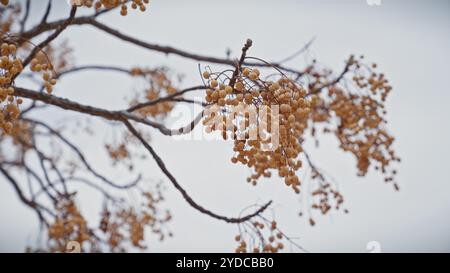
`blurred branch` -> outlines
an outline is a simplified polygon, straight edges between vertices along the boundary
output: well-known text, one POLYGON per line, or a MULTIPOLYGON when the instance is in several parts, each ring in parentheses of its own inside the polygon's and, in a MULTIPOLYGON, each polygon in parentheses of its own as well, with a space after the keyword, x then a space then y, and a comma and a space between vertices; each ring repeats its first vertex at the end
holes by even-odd
POLYGON ((54 0, 48 0, 48 4, 47 5, 46 10, 43 17, 42 18, 40 24, 41 25, 46 23, 52 7, 52 1, 54 0))
POLYGON ((42 212, 38 209, 42 207, 34 201, 27 199, 22 190, 19 186, 16 180, 3 168, 2 164, 0 164, 0 171, 13 187, 19 198, 23 203, 35 211, 38 216, 39 220, 44 223, 48 226, 48 224, 42 213, 42 212))
POLYGON ((26 22, 29 16, 30 6, 31 0, 26 0, 25 7, 25 11, 24 16, 20 23, 20 34, 21 36, 24 31, 26 22))
POLYGON ((43 122, 31 119, 26 118, 22 118, 22 120, 35 124, 39 125, 47 129, 51 134, 55 136, 68 146, 72 151, 76 153, 78 157, 89 172, 97 178, 110 186, 114 188, 121 189, 128 189, 133 187, 137 185, 141 179, 141 175, 137 175, 139 176, 131 182, 121 185, 115 183, 111 180, 102 175, 95 171, 92 167, 87 161, 85 157, 78 147, 72 143, 60 133, 52 128, 50 126, 43 122))
POLYGON ((56 38, 65 30, 68 25, 70 25, 74 18, 77 10, 77 6, 73 6, 71 9, 70 14, 68 19, 66 19, 59 25, 58 26, 54 32, 43 41, 39 44, 33 48, 33 49, 26 59, 22 62, 23 67, 26 67, 31 61, 35 56, 35 55, 56 38))

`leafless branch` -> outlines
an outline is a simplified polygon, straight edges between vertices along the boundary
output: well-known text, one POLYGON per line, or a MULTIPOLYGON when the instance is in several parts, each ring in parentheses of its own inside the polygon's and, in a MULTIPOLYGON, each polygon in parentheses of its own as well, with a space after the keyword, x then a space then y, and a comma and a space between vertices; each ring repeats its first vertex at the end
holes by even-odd
POLYGON ((77 103, 70 100, 47 94, 19 87, 16 86, 14 95, 43 102, 47 104, 59 107, 63 109, 69 110, 100 117, 110 120, 119 121, 126 120, 130 120, 147 125, 159 130, 162 134, 170 136, 175 135, 186 134, 192 131, 194 128, 200 121, 203 115, 203 111, 197 115, 197 117, 189 124, 178 129, 169 129, 162 124, 133 114, 126 111, 113 111, 77 103))
POLYGON ((162 160, 159 156, 154 150, 151 146, 139 133, 131 124, 128 120, 124 120, 123 122, 129 130, 142 144, 149 152, 152 156, 161 170, 167 177, 171 182, 176 189, 180 192, 189 205, 197 210, 202 213, 212 217, 216 219, 224 221, 228 223, 240 223, 245 222, 256 216, 260 214, 269 207, 272 201, 270 201, 261 207, 253 213, 243 217, 235 218, 231 218, 223 216, 216 214, 205 208, 201 206, 193 200, 184 188, 179 184, 175 178, 169 171, 162 160))
POLYGON ((29 64, 36 54, 40 51, 57 37, 61 34, 68 25, 70 25, 74 18, 77 10, 77 6, 73 6, 71 9, 70 13, 69 18, 64 20, 61 25, 58 26, 55 31, 39 44, 33 48, 33 49, 26 59, 23 62, 23 67, 25 67, 29 64))

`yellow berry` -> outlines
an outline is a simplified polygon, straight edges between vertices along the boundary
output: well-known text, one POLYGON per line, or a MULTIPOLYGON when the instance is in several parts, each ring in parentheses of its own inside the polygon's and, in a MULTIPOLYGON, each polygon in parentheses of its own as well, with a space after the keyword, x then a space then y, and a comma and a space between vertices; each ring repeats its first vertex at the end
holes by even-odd
POLYGON ((213 80, 210 82, 210 86, 213 88, 216 88, 218 85, 218 81, 217 80, 213 80))
POLYGON ((258 75, 256 73, 252 72, 248 75, 248 78, 253 81, 257 80, 258 79, 258 75))
POLYGON ((244 68, 242 72, 243 76, 248 77, 250 72, 251 71, 247 68, 244 68))

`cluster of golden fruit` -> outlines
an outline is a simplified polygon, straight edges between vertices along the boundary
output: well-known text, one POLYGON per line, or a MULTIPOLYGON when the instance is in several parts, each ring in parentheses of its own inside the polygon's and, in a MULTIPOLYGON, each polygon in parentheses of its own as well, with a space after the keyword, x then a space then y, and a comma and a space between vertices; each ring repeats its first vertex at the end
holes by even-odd
POLYGON ((16 51, 17 49, 15 44, 5 42, 1 44, 0 53, 1 57, 0 62, 0 105, 2 110, 0 112, 0 126, 5 134, 11 134, 13 127, 13 123, 20 115, 19 105, 22 103, 22 99, 14 97, 14 92, 13 81, 14 77, 22 71, 23 67, 21 59, 16 57, 16 51))
MULTIPOLYGON (((312 198, 311 205, 312 209, 320 211, 322 215, 325 215, 333 208, 338 211, 342 205, 344 201, 343 195, 334 186, 323 174, 316 170, 312 170, 311 179, 316 182, 316 187, 311 193, 312 198)), ((310 217, 310 224, 313 225, 315 224, 314 220, 310 217)), ((344 212, 346 213, 348 212, 345 208, 344 212)))
POLYGON ((97 10, 104 8, 109 9, 115 8, 121 6, 120 14, 125 17, 128 13, 128 6, 135 10, 138 9, 143 12, 146 11, 146 6, 151 2, 148 0, 71 0, 72 5, 83 6, 90 8, 93 7, 97 10))
POLYGON ((0 14, 0 36, 4 36, 9 34, 11 31, 12 26, 16 23, 18 18, 19 18, 18 14, 20 14, 20 10, 17 8, 13 10, 8 10, 2 11, 2 14, 0 14))
MULTIPOLYGON (((144 77, 147 82, 149 87, 144 91, 144 97, 146 101, 153 101, 172 94, 178 92, 178 89, 174 86, 172 81, 168 75, 166 69, 151 69, 133 68, 131 71, 131 75, 139 77, 144 77)), ((135 112, 145 117, 163 118, 167 116, 173 109, 175 105, 173 101, 162 101, 156 104, 140 108, 135 112)), ((141 99, 142 101, 141 94, 137 94, 139 95, 131 101, 130 104, 132 106, 138 103, 141 99)), ((181 96, 177 97, 180 98, 181 96)))
POLYGON ((127 158, 129 158, 130 154, 125 143, 121 143, 115 146, 110 144, 105 144, 105 147, 114 164, 115 164, 118 162, 127 158))
POLYGON ((57 82, 56 79, 56 72, 55 72, 52 64, 49 59, 48 55, 44 52, 43 51, 39 51, 33 59, 31 60, 30 65, 30 70, 33 72, 40 73, 42 74, 42 78, 44 82, 44 86, 47 92, 47 93, 51 94, 53 90, 54 84, 55 86, 57 82))
POLYGON ((61 199, 56 207, 57 214, 55 220, 48 228, 48 232, 49 252, 65 252, 69 241, 73 241, 78 242, 81 246, 83 243, 88 241, 92 243, 96 240, 92 237, 85 218, 82 216, 73 200, 61 199))
MULTIPOLYGON (((28 122, 19 119, 15 121, 11 131, 7 136, 12 138, 13 143, 16 147, 20 148, 20 154, 17 155, 21 155, 29 149, 33 147, 33 129, 32 125, 28 122)), ((0 143, 2 140, 2 136, 0 136, 0 143)))
POLYGON ((0 0, 0 3, 3 5, 7 6, 9 4, 9 0, 0 0))
POLYGON ((146 247, 144 243, 145 238, 144 235, 146 228, 150 228, 153 233, 159 236, 159 240, 164 240, 166 236, 172 236, 172 234, 163 230, 162 226, 166 223, 171 220, 171 214, 167 211, 161 215, 161 212, 159 206, 163 199, 159 186, 158 187, 156 193, 146 192, 142 193, 145 201, 142 205, 142 210, 138 211, 134 208, 122 208, 114 212, 109 211, 107 207, 103 209, 100 225, 100 230, 107 235, 106 243, 112 252, 120 252, 124 251, 124 243, 129 242, 135 247, 141 249, 145 249, 146 247))
POLYGON ((48 72, 53 72, 53 76, 57 76, 56 75, 55 71, 64 71, 70 69, 72 66, 72 62, 73 58, 72 54, 73 50, 69 44, 68 40, 64 40, 57 44, 50 44, 45 47, 42 54, 38 55, 38 56, 44 64, 49 62, 50 59, 51 66, 53 71, 48 72))
POLYGON ((395 139, 384 130, 385 120, 378 113, 379 107, 378 102, 367 96, 349 95, 337 88, 329 90, 334 101, 330 105, 332 110, 341 121, 336 134, 341 144, 341 148, 352 153, 357 157, 359 174, 362 176, 366 174, 370 165, 371 161, 378 162, 383 172, 385 168, 390 162, 399 160, 392 149, 391 146, 395 139))
POLYGON ((20 3, 16 3, 18 4, 8 6, 8 8, 3 8, 1 12, 0 13, 0 36, 2 37, 6 36, 12 32, 12 28, 17 25, 21 18, 20 17, 22 10, 20 3))
MULTIPOLYGON (((400 161, 392 146, 394 139, 386 130, 385 107, 385 101, 392 88, 383 74, 375 72, 376 64, 367 65, 362 62, 363 56, 359 60, 351 56, 347 64, 349 72, 353 73, 352 81, 345 86, 332 85, 327 88, 326 92, 322 92, 319 96, 319 101, 313 111, 313 121, 316 123, 331 123, 332 119, 337 118, 338 121, 333 129, 327 128, 323 131, 330 133, 334 133, 340 142, 340 148, 353 154, 357 160, 358 175, 362 176, 366 175, 371 164, 375 164, 375 169, 380 170, 385 176, 385 182, 392 182, 396 173, 396 169, 391 169, 392 164, 400 161), (349 87, 351 82, 353 82, 353 89, 349 87)), ((394 187, 398 189, 398 185, 394 183, 394 187)))
POLYGON ((164 240, 167 236, 171 237, 172 233, 164 226, 172 217, 169 211, 161 209, 161 203, 164 201, 161 184, 157 184, 156 189, 152 192, 142 192, 143 200, 138 209, 116 200, 111 202, 108 209, 108 203, 107 201, 101 214, 98 230, 88 227, 88 223, 78 209, 73 199, 61 198, 57 203, 55 220, 48 226, 48 241, 47 248, 43 251, 56 252, 63 252, 67 251, 68 243, 72 241, 78 242, 80 246, 80 251, 99 252, 106 249, 111 252, 124 252, 127 243, 139 249, 145 249, 145 229, 150 229, 152 233, 158 235, 160 240, 164 240))
MULTIPOLYGON (((132 134, 125 130, 121 136, 110 143, 105 143, 106 152, 107 152, 111 159, 113 166, 117 166, 121 165, 130 171, 133 171, 137 158, 141 159, 145 159, 148 155, 140 149, 136 149, 140 143, 132 134)), ((139 132, 142 137, 149 142, 151 141, 151 133, 147 131, 140 130, 139 132)))
POLYGON ((311 109, 317 101, 316 96, 307 96, 306 90, 285 76, 281 76, 278 80, 274 81, 263 80, 258 69, 242 68, 236 76, 235 83, 230 87, 228 78, 220 82, 220 73, 203 72, 203 77, 208 80, 209 89, 206 90, 206 101, 211 105, 205 112, 205 118, 203 122, 207 133, 217 131, 221 133, 224 139, 230 138, 234 139, 234 155, 231 160, 234 163, 240 163, 252 168, 254 173, 246 180, 255 185, 260 177, 271 177, 271 170, 277 170, 279 176, 284 178, 285 183, 298 193, 300 192, 300 181, 295 172, 303 165, 298 158, 303 149, 301 145, 303 132, 306 128, 311 109))
POLYGON ((257 253, 276 253, 284 249, 284 245, 283 241, 286 237, 282 232, 278 230, 276 221, 269 222, 263 218, 263 222, 255 221, 251 224, 255 228, 251 233, 248 229, 241 230, 241 233, 235 236, 235 241, 238 242, 238 246, 235 250, 236 253, 246 253, 250 252, 257 253), (266 225, 268 231, 264 232, 266 225))
MULTIPOLYGON (((150 1, 148 0, 134 0, 132 1, 131 2, 131 8, 137 10, 135 9, 139 8, 139 10, 143 12, 146 11, 146 5, 148 5, 150 1)), ((122 16, 126 16, 128 13, 128 7, 125 3, 123 4, 122 4, 120 13, 122 16)))

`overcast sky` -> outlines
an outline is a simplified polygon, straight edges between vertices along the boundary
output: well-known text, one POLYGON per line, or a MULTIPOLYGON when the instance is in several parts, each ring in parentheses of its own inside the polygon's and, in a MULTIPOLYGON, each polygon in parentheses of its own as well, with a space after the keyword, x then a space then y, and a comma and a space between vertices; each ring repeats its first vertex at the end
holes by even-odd
MULTIPOLYGON (((235 216, 243 208, 253 203, 274 200, 273 212, 281 228, 308 251, 350 251, 365 252, 368 241, 378 241, 383 251, 450 251, 450 176, 448 170, 450 148, 449 95, 450 1, 406 1, 383 0, 380 6, 369 6, 365 0, 330 1, 197 1, 153 0, 146 13, 132 13, 124 19, 115 12, 99 19, 106 24, 146 41, 172 46, 195 53, 223 57, 228 47, 236 57, 246 38, 254 40, 249 54, 268 60, 279 60, 296 51, 312 37, 316 37, 309 54, 339 72, 349 54, 364 54, 366 58, 377 62, 395 88, 387 102, 389 129, 396 138, 395 148, 403 161, 399 166, 397 179, 402 191, 396 192, 374 171, 364 178, 356 177, 355 158, 338 150, 336 141, 331 137, 324 137, 318 149, 306 143, 314 161, 337 179, 350 213, 315 218, 318 224, 311 228, 306 219, 297 217, 300 207, 299 198, 276 177, 254 187, 244 182, 250 171, 245 167, 231 164, 232 146, 229 142, 198 140, 184 141, 165 137, 148 127, 153 145, 174 175, 199 203, 220 214, 235 216)), ((149 236, 149 251, 200 251, 204 252, 233 251, 237 227, 210 218, 189 207, 174 188, 168 182, 152 160, 137 163, 146 176, 167 183, 167 204, 175 219, 168 225, 174 234, 173 238, 162 243, 149 236)), ((197 62, 145 50, 113 38, 93 28, 73 26, 57 40, 70 39, 77 64, 110 64, 124 67, 141 66, 153 67, 165 65, 186 76, 182 84, 186 87, 200 84, 197 62)), ((105 73, 81 73, 65 78, 57 87, 54 94, 77 101, 111 109, 119 109, 127 106, 125 96, 130 97, 132 90, 139 87, 125 76, 105 73)), ((37 228, 35 215, 19 201, 9 184, 0 177, 0 251, 23 251, 26 245, 33 245, 37 228)), ((100 132, 94 141, 87 135, 75 135, 72 140, 85 147, 90 161, 98 163, 104 173, 114 174, 120 180, 130 178, 128 173, 110 169, 101 141, 111 138, 112 127, 96 119, 94 123, 100 132)), ((81 203, 81 210, 92 218, 100 196, 87 194, 81 203)), ((43 112, 39 118, 59 124, 69 115, 54 108, 51 113, 43 112)), ((62 0, 57 2, 54 19, 67 15, 70 7, 62 0)), ((299 58, 288 64, 293 67, 302 67, 305 59, 299 58)), ((38 17, 42 11, 38 8, 33 16, 38 17)), ((212 70, 222 68, 210 63, 212 70)), ((32 1, 35 6, 44 1, 32 1)))

